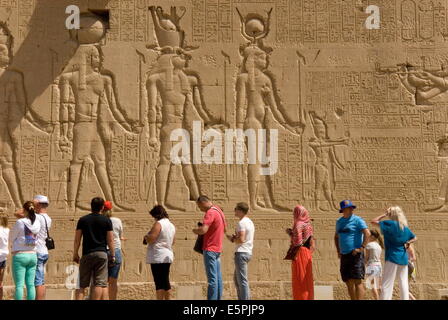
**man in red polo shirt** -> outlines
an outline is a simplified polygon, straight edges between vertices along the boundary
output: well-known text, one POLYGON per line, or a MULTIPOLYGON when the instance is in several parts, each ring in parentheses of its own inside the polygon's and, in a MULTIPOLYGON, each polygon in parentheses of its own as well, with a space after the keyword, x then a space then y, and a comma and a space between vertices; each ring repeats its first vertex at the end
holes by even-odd
POLYGON ((207 196, 200 196, 197 201, 198 208, 205 213, 203 220, 203 225, 197 228, 193 229, 194 234, 204 235, 203 248, 204 262, 208 283, 208 289, 207 296, 208 300, 220 300, 222 297, 223 285, 221 269, 221 261, 220 257, 222 250, 222 245, 226 226, 224 213, 222 211, 219 207, 213 204, 207 196))

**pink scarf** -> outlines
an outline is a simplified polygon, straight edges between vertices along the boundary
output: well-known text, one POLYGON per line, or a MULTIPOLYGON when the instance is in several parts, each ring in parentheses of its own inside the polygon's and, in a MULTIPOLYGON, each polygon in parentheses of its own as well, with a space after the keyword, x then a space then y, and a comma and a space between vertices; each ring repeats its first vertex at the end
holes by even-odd
POLYGON ((312 227, 308 211, 303 206, 297 205, 294 209, 294 224, 292 230, 292 236, 291 240, 293 245, 303 245, 313 234, 313 227, 312 227))

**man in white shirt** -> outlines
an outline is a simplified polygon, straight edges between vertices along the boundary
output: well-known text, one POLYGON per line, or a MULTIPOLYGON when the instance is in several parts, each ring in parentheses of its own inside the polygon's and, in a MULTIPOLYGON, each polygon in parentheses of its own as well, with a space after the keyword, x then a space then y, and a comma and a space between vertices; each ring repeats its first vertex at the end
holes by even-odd
POLYGON ((37 263, 35 280, 36 294, 36 300, 45 300, 46 291, 45 288, 45 265, 49 258, 48 249, 46 246, 46 240, 48 236, 48 233, 51 227, 52 220, 47 213, 47 209, 49 205, 49 201, 47 197, 42 195, 37 195, 33 200, 36 210, 36 217, 39 221, 41 225, 40 231, 37 236, 36 248, 37 256, 37 263))
POLYGON ((248 204, 241 202, 236 205, 235 210, 235 216, 240 219, 237 225, 235 234, 227 237, 230 241, 236 244, 235 253, 235 267, 234 280, 237 291, 238 299, 241 300, 250 300, 250 290, 248 280, 248 263, 252 256, 253 243, 255 230, 253 222, 247 216, 249 209, 248 204))

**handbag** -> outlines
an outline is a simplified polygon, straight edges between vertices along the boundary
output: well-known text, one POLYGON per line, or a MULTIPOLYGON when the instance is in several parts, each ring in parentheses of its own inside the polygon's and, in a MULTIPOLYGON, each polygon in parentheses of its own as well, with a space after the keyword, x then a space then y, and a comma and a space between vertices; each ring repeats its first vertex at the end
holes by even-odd
POLYGON ((194 247, 194 251, 198 253, 203 254, 203 246, 204 236, 202 235, 198 235, 198 236, 195 243, 194 247))
MULTIPOLYGON (((194 248, 193 248, 195 252, 202 254, 203 254, 203 249, 204 235, 198 235, 198 236, 195 243, 194 248)), ((226 225, 223 217, 219 211, 217 210, 219 215, 220 215, 224 225, 224 229, 226 230, 226 225)), ((198 223, 198 226, 202 226, 202 223, 198 223)))
POLYGON ((55 249, 55 244, 54 239, 50 237, 48 227, 46 218, 43 216, 45 223, 47 234, 47 238, 45 239, 45 243, 48 250, 52 250, 55 249))
POLYGON ((284 260, 295 260, 295 258, 299 250, 302 245, 291 245, 287 252, 286 257, 285 255, 284 260))

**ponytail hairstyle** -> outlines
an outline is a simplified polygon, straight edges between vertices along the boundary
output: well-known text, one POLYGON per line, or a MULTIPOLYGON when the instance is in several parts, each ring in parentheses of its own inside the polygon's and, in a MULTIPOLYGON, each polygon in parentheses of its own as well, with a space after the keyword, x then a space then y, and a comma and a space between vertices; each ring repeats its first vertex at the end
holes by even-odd
POLYGON ((397 221, 399 224, 401 230, 403 230, 405 229, 403 228, 408 226, 408 223, 405 215, 401 207, 397 206, 391 206, 393 207, 389 207, 386 212, 388 217, 392 220, 397 221))
POLYGON ((371 236, 372 236, 376 239, 380 246, 380 247, 384 249, 384 243, 380 234, 378 231, 374 229, 370 229, 369 232, 370 230, 371 236))
POLYGON ((31 222, 33 224, 35 223, 36 217, 34 204, 32 201, 28 201, 24 203, 23 207, 25 215, 31 222))

